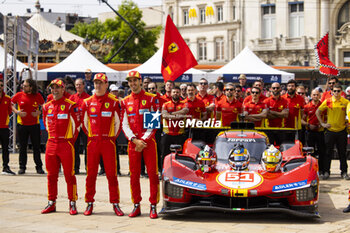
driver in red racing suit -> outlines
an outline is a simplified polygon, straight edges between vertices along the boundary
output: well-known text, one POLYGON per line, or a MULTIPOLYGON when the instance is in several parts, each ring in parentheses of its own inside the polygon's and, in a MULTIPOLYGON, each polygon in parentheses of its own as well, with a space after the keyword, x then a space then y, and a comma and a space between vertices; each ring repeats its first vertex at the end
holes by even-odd
POLYGON ((132 91, 130 95, 124 98, 122 102, 122 124, 125 135, 129 141, 128 146, 130 177, 130 181, 132 200, 134 204, 134 209, 129 215, 129 217, 135 217, 141 214, 140 206, 141 198, 140 180, 141 166, 141 157, 143 156, 149 177, 150 187, 150 196, 149 200, 151 204, 150 214, 150 218, 157 218, 156 205, 159 201, 159 184, 157 162, 157 146, 155 140, 155 133, 156 129, 144 129, 144 112, 156 112, 159 107, 159 101, 156 97, 156 95, 146 92, 141 87, 141 76, 139 72, 135 71, 130 71, 127 77, 128 83, 132 91))

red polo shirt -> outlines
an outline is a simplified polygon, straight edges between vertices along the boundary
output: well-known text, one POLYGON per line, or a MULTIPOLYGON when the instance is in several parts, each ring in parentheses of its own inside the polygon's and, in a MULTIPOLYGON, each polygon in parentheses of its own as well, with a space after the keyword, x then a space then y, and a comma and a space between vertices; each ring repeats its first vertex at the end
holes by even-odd
MULTIPOLYGON (((265 103, 266 103, 269 110, 273 111, 280 112, 284 109, 288 109, 288 103, 286 99, 279 96, 280 97, 276 99, 272 96, 270 97, 265 99, 264 102, 265 103)), ((285 127, 285 119, 287 118, 276 118, 274 119, 268 119, 267 122, 266 127, 285 127)))
POLYGON ((79 112, 77 115, 78 115, 78 120, 81 121, 82 121, 81 116, 82 118, 82 105, 84 101, 84 99, 88 98, 91 96, 84 91, 80 94, 76 93, 76 94, 70 96, 69 99, 73 101, 78 105, 75 106, 78 106, 79 112))
POLYGON ((200 98, 195 97, 193 101, 191 100, 187 97, 184 102, 187 103, 189 110, 190 111, 186 114, 192 116, 192 119, 201 119, 202 115, 207 112, 206 111, 204 102, 199 99, 200 98))
MULTIPOLYGON (((265 109, 267 109, 267 107, 266 103, 265 103, 259 99, 257 103, 254 102, 251 97, 251 100, 244 103, 243 104, 243 110, 244 112, 248 112, 249 116, 251 114, 259 114, 265 109)), ((264 119, 262 119, 262 120, 254 122, 256 128, 257 127, 264 127, 264 119)))
MULTIPOLYGON (((165 134, 172 135, 180 135, 184 133, 185 126, 180 127, 180 121, 185 123, 185 118, 178 120, 180 119, 175 120, 171 119, 164 119, 163 117, 163 131, 165 134)), ((169 113, 175 112, 180 110, 188 106, 186 105, 188 104, 183 101, 179 101, 175 103, 173 100, 172 100, 163 104, 162 111, 165 110, 169 113)))
POLYGON ((217 119, 222 121, 222 126, 230 126, 230 123, 233 121, 237 121, 239 120, 238 116, 241 112, 242 114, 242 103, 239 101, 235 99, 232 100, 232 102, 229 102, 226 96, 217 104, 216 109, 217 112, 221 112, 221 119, 217 119))
POLYGON ((164 103, 165 103, 172 100, 171 96, 167 95, 167 93, 166 93, 160 97, 162 98, 164 103))
POLYGON ((305 102, 304 98, 302 96, 295 94, 294 97, 291 97, 287 92, 286 94, 282 96, 282 97, 286 99, 288 103, 289 113, 288 117, 286 120, 285 127, 290 128, 292 128, 300 130, 301 128, 301 114, 304 108, 305 102))
MULTIPOLYGON (((252 99, 252 95, 248 95, 250 96, 245 97, 243 101, 243 104, 247 103, 245 102, 250 102, 252 99)), ((267 97, 265 95, 261 94, 259 98, 259 102, 263 102, 267 97)))
MULTIPOLYGON (((311 100, 309 103, 304 106, 304 114, 306 118, 306 120, 308 124, 318 126, 318 130, 316 131, 323 131, 323 129, 320 125, 315 113, 316 113, 316 111, 321 104, 322 103, 320 100, 318 104, 314 104, 311 100)), ((322 112, 321 115, 324 119, 325 113, 325 112, 322 112)))
POLYGON ((17 104, 18 108, 18 110, 22 110, 28 114, 24 117, 19 117, 21 116, 17 115, 17 123, 21 124, 22 125, 32 125, 39 124, 39 116, 35 117, 33 117, 31 113, 39 109, 39 106, 44 104, 44 100, 42 96, 39 93, 35 94, 27 94, 23 92, 18 92, 13 96, 11 100, 13 104, 17 104))
POLYGON ((2 97, 0 97, 0 113, 1 111, 0 118, 0 128, 8 128, 9 120, 9 115, 10 115, 12 111, 11 104, 11 98, 3 92, 2 93, 2 97))
MULTIPOLYGON (((205 105, 205 107, 207 107, 211 104, 214 103, 215 105, 214 99, 216 98, 212 95, 206 94, 203 96, 200 95, 200 93, 197 93, 196 97, 203 101, 205 105)), ((209 113, 208 118, 214 118, 214 111, 210 112, 212 113, 209 113)))

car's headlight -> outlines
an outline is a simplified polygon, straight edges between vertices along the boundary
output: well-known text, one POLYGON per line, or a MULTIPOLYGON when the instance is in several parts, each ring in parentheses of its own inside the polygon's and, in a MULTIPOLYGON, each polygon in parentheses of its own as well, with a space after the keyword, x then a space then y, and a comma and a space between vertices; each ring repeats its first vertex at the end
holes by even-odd
POLYGON ((296 194, 297 200, 301 202, 302 201, 310 201, 316 198, 318 190, 318 185, 317 180, 312 180, 311 183, 310 187, 297 190, 296 189, 296 194))

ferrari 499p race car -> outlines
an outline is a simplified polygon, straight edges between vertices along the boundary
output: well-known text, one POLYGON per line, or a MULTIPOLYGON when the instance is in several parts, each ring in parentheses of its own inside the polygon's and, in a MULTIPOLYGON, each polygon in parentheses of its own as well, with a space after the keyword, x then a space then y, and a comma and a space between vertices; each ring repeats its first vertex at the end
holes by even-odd
POLYGON ((268 145, 268 137, 263 133, 243 125, 243 129, 220 130, 216 129, 193 129, 190 136, 183 145, 172 145, 171 148, 173 152, 165 157, 163 166, 162 183, 164 201, 162 213, 166 215, 195 211, 207 210, 229 212, 280 212, 302 217, 320 217, 318 210, 319 187, 318 166, 317 160, 309 154, 313 148, 302 148, 302 144, 297 140, 293 143, 283 144, 276 148, 268 145))

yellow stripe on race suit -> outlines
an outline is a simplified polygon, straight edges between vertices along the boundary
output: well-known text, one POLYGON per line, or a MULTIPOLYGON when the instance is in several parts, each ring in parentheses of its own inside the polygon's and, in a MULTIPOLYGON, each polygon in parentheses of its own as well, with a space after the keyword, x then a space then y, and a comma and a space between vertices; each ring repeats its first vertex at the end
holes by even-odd
POLYGON ((109 137, 113 137, 116 136, 115 127, 115 118, 113 115, 112 120, 110 126, 109 132, 108 136, 109 134, 109 137))

